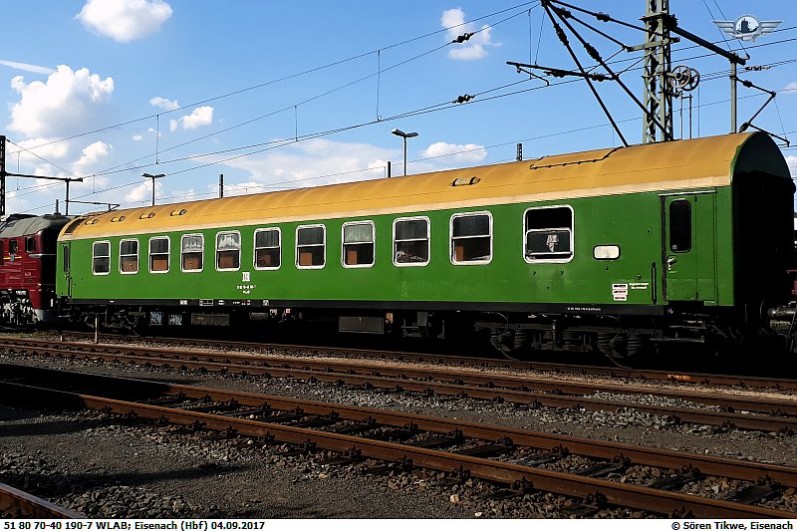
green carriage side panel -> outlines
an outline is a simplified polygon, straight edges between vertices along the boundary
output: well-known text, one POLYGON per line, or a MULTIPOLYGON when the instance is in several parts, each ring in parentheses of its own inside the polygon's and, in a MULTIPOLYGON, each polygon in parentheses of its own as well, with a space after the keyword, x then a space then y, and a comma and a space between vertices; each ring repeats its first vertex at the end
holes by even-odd
POLYGON ((731 185, 737 175, 754 173, 766 182, 783 171, 777 162, 759 166, 754 159, 772 157, 771 140, 760 134, 744 134, 543 158, 539 160, 324 187, 118 211, 88 217, 62 232, 58 253, 61 265, 68 246, 70 263, 59 269, 57 293, 82 301, 174 301, 191 300, 321 302, 347 307, 421 307, 428 303, 490 305, 567 305, 567 311, 589 312, 599 307, 659 308, 676 300, 715 306, 734 306, 740 284, 737 259, 740 220, 732 217, 741 195, 731 185), (528 208, 572 207, 574 244, 571 261, 531 264, 526 259, 524 217, 528 208), (665 207, 670 197, 689 197, 692 204, 692 241, 699 245, 691 266, 692 296, 668 292, 668 274, 668 247, 671 235, 665 207), (452 214, 488 211, 492 218, 492 254, 487 264, 453 265, 450 232, 452 214), (430 220, 430 262, 424 267, 397 267, 393 262, 393 224, 396 218, 424 216, 430 220), (342 264, 342 225, 359 219, 375 222, 375 264, 371 267, 345 268, 342 264), (318 270, 296 268, 296 228, 314 223, 326 226, 326 265, 318 270), (281 268, 274 270, 258 270, 253 267, 253 242, 256 228, 280 227, 282 238, 281 268), (219 272, 215 266, 215 233, 226 230, 240 231, 242 246, 239 270, 219 272), (200 272, 180 271, 180 237, 185 234, 204 235, 204 269, 200 272), (169 236, 171 269, 166 273, 148 273, 147 248, 150 237, 169 236), (139 268, 136 274, 119 273, 119 241, 131 238, 139 240, 139 268), (109 274, 92 274, 92 244, 97 241, 109 241, 111 250, 109 274), (599 246, 619 249, 619 257, 598 260, 594 254, 599 246))

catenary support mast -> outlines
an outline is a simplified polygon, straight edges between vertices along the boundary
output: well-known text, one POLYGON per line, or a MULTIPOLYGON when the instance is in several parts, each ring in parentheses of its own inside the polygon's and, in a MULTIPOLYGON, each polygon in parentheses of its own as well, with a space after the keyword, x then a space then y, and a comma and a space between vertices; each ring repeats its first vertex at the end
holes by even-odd
POLYGON ((646 13, 644 20, 647 30, 647 38, 644 47, 644 68, 643 72, 644 92, 644 101, 647 112, 643 118, 643 130, 642 139, 643 143, 650 143, 662 140, 669 140, 673 138, 672 93, 669 89, 669 83, 668 76, 671 70, 671 55, 670 51, 671 41, 669 26, 669 0, 646 0, 646 13))

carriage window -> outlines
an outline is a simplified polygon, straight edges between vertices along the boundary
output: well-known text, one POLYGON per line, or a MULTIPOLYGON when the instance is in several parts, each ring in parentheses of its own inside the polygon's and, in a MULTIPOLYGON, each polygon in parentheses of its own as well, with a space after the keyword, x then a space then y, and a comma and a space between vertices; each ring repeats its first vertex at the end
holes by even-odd
POLYGON ((527 210, 524 219, 525 245, 525 259, 529 262, 565 262, 571 260, 573 256, 573 209, 568 206, 558 206, 556 207, 548 207, 534 208, 527 210))
POLYGON ((276 269, 280 267, 281 263, 281 232, 279 228, 269 228, 267 229, 259 229, 255 231, 255 238, 254 267, 257 269, 276 269))
POLYGON ((18 241, 14 239, 15 240, 9 240, 9 246, 8 244, 9 250, 9 254, 12 255, 17 255, 18 251, 18 241))
POLYGON ((416 218, 412 219, 398 219, 394 221, 393 236, 394 245, 393 254, 393 261, 395 265, 404 266, 416 265, 421 266, 429 263, 429 222, 428 218, 416 218))
POLYGON ((187 235, 183 235, 181 239, 181 270, 185 272, 188 271, 201 271, 203 267, 204 236, 200 234, 191 234, 187 235))
POLYGON ((374 224, 370 221, 363 222, 345 223, 343 226, 343 249, 342 256, 344 267, 354 267, 358 266, 365 267, 370 266, 374 264, 374 248, 375 244, 374 235, 374 224))
POLYGON ((36 242, 35 238, 31 237, 27 237, 25 241, 25 244, 26 248, 25 249, 27 253, 35 253, 36 249, 36 242))
POLYGON ((669 223, 670 227, 670 247, 673 252, 687 252, 691 250, 692 244, 692 232, 691 205, 688 200, 676 200, 671 203, 669 209, 670 218, 669 223))
POLYGON ((297 266, 300 268, 322 268, 325 264, 325 226, 320 225, 314 226, 301 226, 297 228, 297 266))
POLYGON ((109 273, 110 269, 110 243, 106 241, 101 242, 93 242, 93 273, 96 275, 104 275, 109 273))
POLYGON ((240 259, 241 245, 239 232, 221 232, 216 235, 216 268, 219 270, 238 270, 240 267, 240 259))
POLYGON ((120 245, 120 255, 119 262, 120 272, 123 274, 134 274, 138 272, 138 262, 139 258, 138 253, 138 240, 121 240, 120 245))
POLYGON ((168 237, 158 237, 149 239, 149 267, 150 271, 160 273, 169 271, 169 255, 170 241, 168 237))
POLYGON ((458 214, 451 217, 451 261, 455 264, 482 264, 491 262, 492 246, 492 231, 491 215, 487 213, 478 213, 474 214, 458 214))

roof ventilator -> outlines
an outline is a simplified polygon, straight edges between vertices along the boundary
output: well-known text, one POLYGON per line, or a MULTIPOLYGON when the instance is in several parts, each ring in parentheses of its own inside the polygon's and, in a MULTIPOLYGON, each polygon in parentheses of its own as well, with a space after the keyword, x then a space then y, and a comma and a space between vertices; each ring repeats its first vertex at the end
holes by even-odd
POLYGON ((464 186, 477 184, 481 179, 475 175, 471 177, 459 177, 454 180, 450 185, 454 187, 459 186, 464 186))

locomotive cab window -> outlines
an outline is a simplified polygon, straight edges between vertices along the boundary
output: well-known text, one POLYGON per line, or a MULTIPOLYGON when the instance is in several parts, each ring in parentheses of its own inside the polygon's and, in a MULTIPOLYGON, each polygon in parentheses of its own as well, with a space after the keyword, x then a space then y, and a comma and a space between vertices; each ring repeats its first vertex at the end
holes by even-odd
POLYGON ((35 253, 36 251, 36 241, 34 237, 26 237, 25 242, 25 249, 26 253, 35 253))
POLYGON ((18 254, 18 241, 14 239, 8 241, 9 254, 13 256, 18 254))
POLYGON ((164 273, 169 271, 169 261, 170 241, 168 237, 157 237, 149 239, 149 266, 150 272, 157 273, 164 273))
POLYGON ((92 270, 94 275, 107 275, 110 271, 110 242, 106 241, 102 241, 100 242, 94 242, 92 248, 93 252, 92 253, 93 260, 92 261, 92 270))
POLYGON ((670 203, 669 210, 670 245, 672 252, 684 253, 690 251, 692 247, 692 230, 691 205, 688 200, 677 200, 670 203))
POLYGON ((465 214, 455 214, 451 219, 451 262, 455 264, 485 264, 490 262, 492 257, 492 221, 491 214, 487 212, 465 214))
POLYGON ((119 269, 121 274, 134 274, 138 272, 139 253, 138 244, 138 240, 132 239, 128 240, 121 240, 120 243, 119 269))
POLYGON ((393 263, 397 266, 423 266, 429 263, 429 218, 401 218, 395 220, 393 226, 393 263))
POLYGON ((324 225, 316 225, 312 226, 301 226, 297 228, 296 262, 297 268, 322 268, 325 264, 325 249, 326 245, 324 225))
POLYGON ((181 236, 181 270, 184 272, 197 272, 203 270, 204 237, 200 234, 189 234, 181 236))
POLYGON ((241 237, 239 232, 234 231, 216 233, 216 266, 217 270, 240 270, 241 237))
POLYGON ((281 232, 279 228, 269 228, 265 229, 259 229, 255 231, 254 254, 254 267, 257 269, 278 269, 281 264, 281 232))
POLYGON ((375 245, 374 230, 374 225, 372 221, 359 222, 345 223, 343 227, 342 250, 342 259, 344 267, 371 267, 374 263, 374 249, 375 245))
POLYGON ((572 207, 567 206, 547 207, 531 208, 526 211, 524 217, 524 232, 525 236, 524 249, 525 260, 530 263, 541 262, 567 262, 572 260, 574 242, 573 233, 574 219, 572 207))

